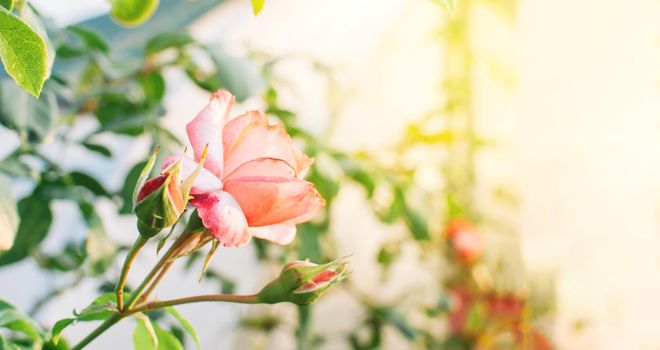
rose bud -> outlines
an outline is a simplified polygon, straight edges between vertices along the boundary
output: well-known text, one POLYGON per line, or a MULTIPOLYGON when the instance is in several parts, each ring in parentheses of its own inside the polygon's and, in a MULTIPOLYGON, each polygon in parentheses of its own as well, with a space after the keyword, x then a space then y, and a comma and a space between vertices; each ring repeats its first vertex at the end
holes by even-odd
MULTIPOLYGON (((165 228, 173 225, 178 220, 185 210, 190 196, 190 192, 193 181, 203 166, 202 160, 195 170, 183 181, 180 177, 182 161, 177 161, 164 171, 162 175, 143 182, 144 180, 138 181, 139 190, 135 198, 135 206, 134 211, 138 219, 137 227, 140 234, 145 238, 149 238, 155 235, 165 228)), ((145 168, 142 175, 148 174, 151 170, 155 157, 155 153, 145 168)))
POLYGON ((447 226, 446 231, 446 235, 453 250, 461 262, 470 265, 477 261, 483 252, 483 241, 481 235, 473 225, 466 221, 458 219, 453 219, 447 226))
POLYGON ((330 287, 347 277, 347 264, 342 258, 329 263, 319 265, 306 261, 297 261, 287 264, 283 269, 278 278, 268 284, 258 293, 258 297, 261 302, 271 304, 282 302, 290 302, 299 305, 304 305, 312 303, 316 300, 330 287))

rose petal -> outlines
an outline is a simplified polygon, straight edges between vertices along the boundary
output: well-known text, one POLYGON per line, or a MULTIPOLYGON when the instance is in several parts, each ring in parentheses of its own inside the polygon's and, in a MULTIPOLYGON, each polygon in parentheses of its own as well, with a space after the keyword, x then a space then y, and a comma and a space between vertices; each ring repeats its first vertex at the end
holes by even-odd
POLYGON ((223 90, 219 90, 213 94, 207 106, 188 124, 186 128, 189 139, 193 149, 196 161, 200 161, 205 146, 208 145, 208 152, 204 167, 220 178, 223 167, 223 154, 222 131, 234 102, 234 96, 228 92, 223 90))
POLYGON ((139 202, 161 187, 165 181, 166 176, 162 175, 157 177, 147 180, 140 189, 136 198, 136 202, 139 202))
POLYGON ((267 176, 290 177, 295 177, 295 170, 286 162, 280 159, 270 158, 257 158, 241 165, 230 174, 223 177, 228 180, 234 178, 250 176, 267 176))
POLYGON ((292 140, 281 124, 270 125, 267 117, 256 111, 250 111, 228 122, 223 131, 223 142, 225 161, 225 174, 229 174, 246 162, 260 158, 273 158, 280 159, 290 164, 298 174, 304 172, 310 164, 310 159, 295 150, 292 140))
MULTIPOLYGON (((206 169, 202 168, 195 179, 190 193, 193 195, 215 191, 222 189, 222 182, 216 176, 206 169)), ((166 174, 171 166, 175 164, 180 159, 182 160, 180 178, 184 180, 191 175, 198 165, 198 163, 188 157, 174 156, 166 158, 161 167, 162 174, 166 174)))
POLYGON ((224 190, 232 194, 240 205, 251 227, 264 226, 279 224, 297 224, 311 220, 325 203, 311 183, 294 178, 256 176, 258 177, 243 177, 229 180, 224 183, 224 190))
POLYGON ((296 234, 296 225, 270 225, 272 226, 255 227, 251 227, 250 231, 253 236, 273 242, 282 245, 287 245, 291 243, 294 239, 296 234))
POLYGON ((251 239, 246 219, 238 203, 229 193, 222 191, 216 191, 205 195, 200 195, 190 202, 198 208, 198 214, 201 219, 203 224, 218 241, 225 247, 239 247, 248 243, 251 239))

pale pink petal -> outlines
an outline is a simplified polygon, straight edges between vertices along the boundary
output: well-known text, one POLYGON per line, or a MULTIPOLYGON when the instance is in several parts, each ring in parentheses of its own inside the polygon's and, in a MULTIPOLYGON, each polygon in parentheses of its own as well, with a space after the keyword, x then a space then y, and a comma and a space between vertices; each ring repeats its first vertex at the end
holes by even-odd
POLYGON ((295 178, 255 176, 257 177, 243 177, 229 180, 224 183, 224 190, 230 193, 239 203, 248 222, 249 226, 253 227, 280 224, 296 224, 311 220, 324 205, 324 201, 311 183, 295 178))
POLYGON ((208 104, 191 122, 187 124, 186 130, 193 149, 196 162, 201 159, 204 147, 208 145, 208 152, 204 167, 220 178, 221 177, 223 166, 223 154, 222 131, 234 102, 234 96, 228 92, 223 90, 219 90, 212 95, 208 104))
POLYGON ((273 242, 278 244, 285 245, 290 244, 294 240, 296 233, 296 225, 270 225, 272 226, 254 227, 250 227, 250 231, 253 236, 273 242))
POLYGON ((256 111, 250 111, 228 122, 225 126, 223 132, 223 143, 225 159, 225 174, 229 174, 246 162, 259 158, 273 158, 280 159, 290 164, 298 174, 303 172, 309 165, 309 159, 301 153, 295 150, 292 140, 282 125, 278 124, 271 125, 266 116, 256 111))
POLYGON ((240 177, 253 176, 266 176, 289 177, 295 177, 295 171, 290 164, 280 159, 270 158, 257 158, 241 165, 229 175, 223 176, 227 180, 240 177))
POLYGON ((251 236, 248 230, 248 225, 245 217, 238 203, 229 193, 222 191, 216 191, 205 195, 201 195, 192 200, 190 203, 198 208, 198 214, 201 219, 203 224, 216 239, 225 247, 240 247, 250 242, 251 236))
MULTIPOLYGON (((222 189, 222 182, 216 176, 206 169, 202 168, 195 179, 190 193, 193 195, 215 191, 222 189)), ((166 158, 161 167, 162 174, 166 174, 171 166, 181 159, 182 160, 180 178, 182 181, 192 174, 198 165, 198 163, 187 157, 175 156, 171 156, 166 158)))

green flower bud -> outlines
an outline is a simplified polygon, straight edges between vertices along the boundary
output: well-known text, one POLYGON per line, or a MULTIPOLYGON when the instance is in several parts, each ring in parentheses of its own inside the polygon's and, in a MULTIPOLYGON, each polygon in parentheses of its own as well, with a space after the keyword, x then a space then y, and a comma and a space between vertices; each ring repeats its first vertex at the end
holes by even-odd
POLYGON ((342 258, 329 263, 320 265, 305 261, 297 261, 287 264, 283 269, 278 278, 268 284, 258 293, 258 297, 261 302, 271 304, 282 302, 290 302, 299 305, 306 305, 311 303, 318 299, 328 288, 346 278, 348 274, 347 269, 347 264, 342 258))

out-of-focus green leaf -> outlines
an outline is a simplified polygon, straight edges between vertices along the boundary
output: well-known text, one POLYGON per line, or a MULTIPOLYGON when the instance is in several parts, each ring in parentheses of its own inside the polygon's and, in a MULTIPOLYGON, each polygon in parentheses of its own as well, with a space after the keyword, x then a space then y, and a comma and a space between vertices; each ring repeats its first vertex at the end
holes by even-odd
POLYGON ((168 307, 164 309, 173 316, 193 339, 198 349, 201 349, 198 335, 192 324, 188 321, 173 307, 168 307))
POLYGON ((115 255, 116 249, 115 245, 109 239, 103 226, 100 218, 96 213, 92 205, 85 202, 79 203, 81 211, 87 223, 89 230, 88 236, 85 243, 86 252, 90 265, 91 275, 96 276, 105 272, 112 262, 115 255))
POLYGON ((406 205, 406 212, 405 216, 406 220, 406 223, 414 238, 419 241, 426 240, 430 238, 427 220, 417 211, 413 209, 406 205))
POLYGON ((306 223, 297 226, 298 232, 297 236, 298 240, 297 245, 298 251, 298 255, 312 261, 319 262, 323 261, 323 257, 320 239, 321 234, 325 231, 317 225, 310 223, 306 223))
POLYGON ((385 315, 385 319, 396 327, 405 338, 409 340, 414 340, 418 335, 418 331, 414 328, 410 324, 404 317, 404 316, 394 310, 389 310, 385 315))
POLYGON ((123 25, 128 26, 137 26, 148 20, 158 8, 159 0, 113 0, 111 10, 110 12, 114 20, 123 25))
POLYGON ((141 313, 133 314, 137 320, 137 323, 133 335, 133 342, 135 350, 157 350, 159 347, 159 339, 153 326, 149 318, 145 315, 141 313))
POLYGON ((12 193, 11 182, 6 176, 0 175, 0 252, 8 250, 12 247, 18 226, 19 219, 16 204, 16 202, 12 193))
POLYGON ((318 170, 316 166, 313 166, 310 170, 310 172, 306 179, 314 184, 321 195, 327 202, 331 202, 335 198, 339 191, 340 187, 339 182, 330 178, 326 176, 318 170))
POLYGON ((148 56, 162 51, 169 48, 178 48, 195 42, 193 39, 188 33, 182 32, 166 32, 158 35, 149 40, 145 46, 145 52, 148 56))
POLYGON ((165 80, 160 72, 154 71, 145 76, 141 76, 139 80, 141 86, 143 90, 145 98, 145 102, 149 105, 156 105, 161 102, 165 93, 165 80))
POLYGON ((106 157, 111 157, 112 155, 111 151, 106 147, 98 144, 88 142, 84 142, 80 144, 90 151, 100 154, 106 157))
POLYGON ((139 101, 128 99, 125 92, 113 91, 99 95, 98 107, 95 111, 96 116, 101 125, 100 131, 104 131, 135 136, 142 134, 145 130, 145 126, 152 124, 152 117, 146 113, 145 106, 139 101))
POLYGON ((33 178, 37 175, 35 171, 28 165, 22 162, 19 154, 15 153, 6 158, 0 162, 0 172, 1 172, 12 177, 16 177, 33 178))
POLYGON ((0 47, 0 58, 8 75, 12 77, 20 87, 37 98, 40 94, 44 83, 48 75, 47 66, 47 58, 46 45, 41 37, 27 24, 4 7, 0 7, 0 47))
POLYGON ((102 37, 97 33, 93 31, 87 29, 81 26, 68 26, 67 30, 79 37, 82 42, 87 49, 92 50, 96 50, 103 53, 108 53, 109 49, 108 45, 102 37))
POLYGON ((253 8, 253 12, 255 16, 259 14, 262 10, 265 3, 265 0, 251 0, 251 3, 253 8))
POLYGON ((179 339, 169 332, 162 329, 157 324, 153 323, 153 327, 155 331, 157 338, 157 350, 185 350, 179 339))
POLYGON ((87 189, 97 196, 101 196, 110 197, 110 193, 103 187, 98 180, 91 176, 87 174, 80 172, 75 171, 68 174, 71 178, 75 185, 83 187, 87 189))
POLYGON ((60 271, 70 271, 78 269, 84 263, 87 256, 85 249, 78 243, 68 243, 62 251, 56 254, 50 255, 38 255, 37 260, 40 266, 45 269, 60 271))
POLYGON ((9 11, 12 11, 14 6, 15 2, 14 0, 0 0, 0 6, 4 7, 5 8, 9 11))
POLYGON ((54 120, 58 117, 59 111, 55 95, 52 91, 45 91, 42 97, 38 100, 36 100, 16 86, 15 84, 8 80, 0 81, 0 123, 22 135, 26 136, 28 140, 34 142, 41 141, 52 129, 54 120))
POLYGON ((37 248, 46 236, 50 228, 52 220, 52 214, 49 205, 49 201, 37 192, 25 198, 18 202, 18 212, 21 219, 17 231, 13 246, 6 252, 0 255, 0 266, 10 264, 21 260, 30 254, 33 249, 37 248))
POLYGON ((0 300, 0 328, 5 328, 10 333, 20 333, 27 337, 25 342, 21 341, 20 343, 13 344, 8 340, 0 341, 0 346, 9 345, 8 349, 41 349, 44 341, 42 331, 36 322, 10 304, 0 300))

